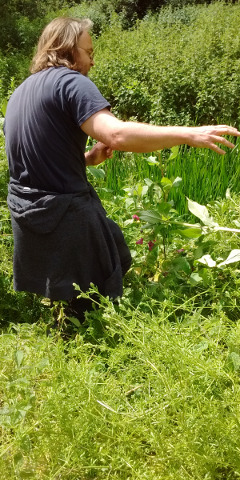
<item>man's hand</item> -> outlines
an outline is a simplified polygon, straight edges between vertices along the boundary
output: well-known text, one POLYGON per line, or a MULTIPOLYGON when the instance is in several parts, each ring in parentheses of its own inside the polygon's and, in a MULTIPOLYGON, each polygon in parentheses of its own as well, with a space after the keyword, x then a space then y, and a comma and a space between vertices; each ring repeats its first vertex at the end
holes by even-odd
POLYGON ((107 159, 107 158, 111 158, 113 153, 113 150, 102 142, 97 142, 99 143, 95 144, 91 150, 85 153, 85 162, 87 166, 90 165, 95 165, 95 166, 101 163, 107 159))
POLYGON ((234 148, 235 145, 228 140, 221 136, 226 135, 239 136, 240 134, 236 128, 225 125, 216 125, 214 126, 190 127, 186 132, 187 136, 189 132, 189 138, 186 142, 189 146, 198 147, 208 148, 220 154, 225 154, 225 151, 215 144, 217 143, 221 144, 229 148, 234 148))

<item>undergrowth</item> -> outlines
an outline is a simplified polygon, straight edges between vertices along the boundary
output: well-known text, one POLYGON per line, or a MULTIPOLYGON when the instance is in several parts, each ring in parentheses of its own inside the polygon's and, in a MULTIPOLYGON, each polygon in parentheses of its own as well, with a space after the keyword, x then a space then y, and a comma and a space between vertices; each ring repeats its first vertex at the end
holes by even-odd
MULTIPOLYGON (((197 259, 208 252, 218 263, 226 259, 230 250, 239 248, 239 234, 235 232, 213 232, 197 239, 169 238, 164 252, 160 239, 154 239, 150 230, 144 230, 142 222, 136 216, 149 200, 149 190, 137 188, 130 178, 127 190, 114 191, 104 185, 104 180, 91 176, 109 214, 122 227, 133 256, 133 265, 124 280, 124 295, 116 304, 97 294, 95 286, 87 293, 78 293, 93 299, 96 308, 87 313, 84 324, 66 315, 64 305, 58 302, 50 306, 47 300, 28 293, 12 291, 12 237, 9 214, 6 206, 7 182, 6 162, 2 161, 0 177, 1 207, 0 319, 1 323, 0 348, 0 468, 2 480, 28 479, 43 480, 187 480, 236 480, 240 478, 239 434, 240 430, 239 394, 240 350, 240 316, 239 305, 240 277, 239 262, 216 269, 198 265, 197 259), (192 273, 198 273, 199 277, 194 283, 191 279, 192 273), (141 235, 144 242, 137 243, 141 235), (149 239, 154 245, 149 248, 149 239)), ((228 192, 227 197, 209 202, 207 206, 212 217, 222 226, 239 227, 239 194, 228 192)))

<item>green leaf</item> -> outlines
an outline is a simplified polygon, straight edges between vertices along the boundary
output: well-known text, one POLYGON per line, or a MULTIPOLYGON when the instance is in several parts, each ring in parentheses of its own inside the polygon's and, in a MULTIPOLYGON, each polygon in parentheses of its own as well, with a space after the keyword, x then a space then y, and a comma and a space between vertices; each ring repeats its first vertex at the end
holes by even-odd
POLYGON ((97 179, 103 179, 105 176, 105 171, 102 169, 91 166, 88 166, 87 168, 90 173, 97 179))
POLYGON ((68 317, 68 318, 75 326, 80 327, 81 325, 80 321, 75 317, 68 317))
POLYGON ((132 193, 134 194, 132 195, 142 196, 146 195, 147 191, 148 193, 148 187, 149 189, 148 185, 143 185, 139 183, 135 186, 135 187, 132 193))
POLYGON ((218 268, 219 267, 233 263, 238 262, 240 261, 240 251, 239 249, 235 249, 231 251, 229 255, 225 261, 218 264, 218 268))
POLYGON ((14 358, 17 365, 19 367, 21 366, 24 356, 24 355, 23 351, 19 350, 14 353, 14 358))
POLYGON ((145 184, 142 188, 142 191, 141 196, 143 196, 147 194, 148 192, 149 187, 146 185, 145 184))
POLYGON ((166 177, 164 177, 160 180, 162 181, 160 182, 163 188, 168 187, 170 187, 171 189, 172 185, 172 181, 166 177))
POLYGON ((197 238, 202 235, 202 230, 199 228, 195 228, 191 227, 193 228, 187 228, 182 230, 178 230, 178 233, 183 236, 187 238, 197 238))
POLYGON ((1 408, 0 409, 0 415, 9 415, 13 413, 14 412, 14 408, 10 407, 7 405, 1 408))
POLYGON ((182 183, 182 178, 180 177, 176 177, 172 184, 172 187, 176 188, 180 186, 179 185, 182 183))
POLYGON ((38 371, 40 372, 44 370, 45 368, 49 366, 49 362, 50 363, 48 358, 46 357, 47 358, 42 358, 38 365, 37 366, 38 371))
POLYGON ((239 354, 238 354, 235 352, 231 352, 229 355, 229 359, 231 360, 234 370, 237 371, 240 369, 240 358, 239 354))
POLYGON ((200 274, 203 280, 203 284, 206 288, 210 286, 212 283, 212 277, 210 273, 211 271, 207 268, 203 267, 205 268, 201 268, 200 274))
POLYGON ((4 117, 5 117, 6 113, 7 106, 8 102, 6 98, 4 99, 3 99, 1 107, 1 111, 4 117))
POLYGON ((157 212, 149 210, 147 210, 140 213, 139 214, 140 219, 152 225, 157 224, 161 222, 161 217, 157 212))
POLYGON ((192 286, 196 286, 199 283, 203 281, 202 277, 196 272, 195 272, 193 273, 192 273, 189 279, 192 286))
POLYGON ((207 254, 203 256, 196 261, 202 264, 206 265, 211 268, 216 267, 216 260, 215 262, 209 254, 207 254))
POLYGON ((125 202, 125 206, 127 210, 131 205, 135 204, 134 203, 134 199, 132 198, 126 198, 125 202))
POLYGON ((147 158, 147 162, 151 165, 159 165, 159 160, 158 162, 157 157, 150 156, 147 158))
POLYGON ((175 146, 171 148, 171 153, 169 157, 169 160, 172 160, 176 158, 178 154, 179 150, 179 146, 175 146))
POLYGON ((227 188, 225 196, 226 196, 226 199, 231 199, 231 193, 229 188, 227 188))
POLYGON ((202 341, 193 347, 193 350, 199 352, 199 353, 207 349, 208 349, 209 346, 207 341, 206 340, 202 340, 202 341))
POLYGON ((157 204, 157 209, 160 214, 164 214, 164 215, 168 214, 171 209, 172 209, 172 205, 170 203, 166 202, 162 202, 157 204))
POLYGON ((153 183, 153 181, 152 180, 148 178, 144 178, 144 181, 149 188, 153 183))
POLYGON ((187 197, 188 204, 188 208, 190 211, 192 213, 201 220, 204 224, 204 225, 212 227, 219 226, 218 223, 214 222, 214 221, 209 215, 208 208, 207 210, 206 206, 201 205, 196 202, 193 201, 188 198, 187 197))
POLYGON ((175 273, 177 272, 178 273, 182 272, 188 275, 191 273, 191 267, 189 263, 186 259, 185 257, 179 257, 173 261, 172 265, 175 273))

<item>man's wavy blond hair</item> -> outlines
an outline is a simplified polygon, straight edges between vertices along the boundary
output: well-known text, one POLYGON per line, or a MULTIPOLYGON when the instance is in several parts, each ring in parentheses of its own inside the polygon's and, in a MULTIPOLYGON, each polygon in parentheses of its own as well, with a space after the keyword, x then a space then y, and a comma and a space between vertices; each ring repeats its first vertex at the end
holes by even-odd
POLYGON ((85 19, 80 19, 68 17, 58 17, 53 20, 46 26, 41 35, 37 46, 37 50, 32 62, 30 69, 31 73, 35 73, 44 69, 54 66, 64 66, 74 70, 77 66, 75 61, 77 52, 77 44, 82 33, 91 29, 93 24, 91 20, 87 18, 85 19))

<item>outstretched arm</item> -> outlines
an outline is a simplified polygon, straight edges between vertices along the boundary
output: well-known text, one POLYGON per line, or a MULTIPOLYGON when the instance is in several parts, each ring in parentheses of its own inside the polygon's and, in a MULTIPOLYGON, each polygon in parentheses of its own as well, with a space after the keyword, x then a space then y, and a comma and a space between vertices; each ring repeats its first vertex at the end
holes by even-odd
POLYGON ((164 126, 157 126, 149 124, 134 122, 124 122, 118 119, 107 109, 103 109, 90 117, 87 121, 82 124, 81 128, 86 134, 110 147, 113 150, 127 151, 141 153, 145 153, 172 147, 176 145, 186 144, 193 147, 209 148, 220 154, 226 153, 216 143, 220 144, 230 148, 235 146, 222 135, 240 136, 240 132, 236 128, 225 125, 194 127, 164 126))

